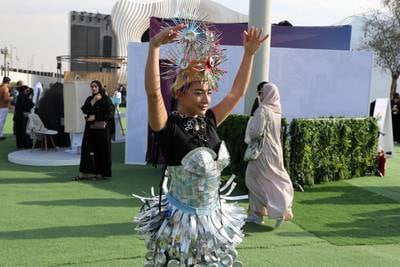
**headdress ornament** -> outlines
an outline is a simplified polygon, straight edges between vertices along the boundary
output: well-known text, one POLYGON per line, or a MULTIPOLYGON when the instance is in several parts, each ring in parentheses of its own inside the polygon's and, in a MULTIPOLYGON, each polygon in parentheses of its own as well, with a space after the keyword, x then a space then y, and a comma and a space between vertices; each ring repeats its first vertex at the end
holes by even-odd
POLYGON ((221 80, 225 72, 220 66, 225 60, 224 52, 219 43, 221 35, 215 31, 211 30, 209 26, 206 22, 202 21, 172 19, 174 26, 183 23, 187 26, 179 31, 175 40, 175 45, 171 46, 166 53, 167 62, 162 64, 168 66, 168 70, 161 74, 163 78, 168 79, 175 78, 175 82, 172 86, 172 91, 175 92, 180 89, 184 91, 188 89, 192 81, 200 81, 208 84, 210 89, 218 92, 218 81, 221 80))

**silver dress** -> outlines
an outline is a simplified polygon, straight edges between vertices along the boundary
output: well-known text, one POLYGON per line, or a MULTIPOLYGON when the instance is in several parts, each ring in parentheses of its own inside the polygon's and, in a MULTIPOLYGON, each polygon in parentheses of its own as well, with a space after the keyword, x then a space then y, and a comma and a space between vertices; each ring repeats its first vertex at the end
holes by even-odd
POLYGON ((164 193, 161 199, 161 213, 159 203, 159 196, 146 198, 135 195, 145 203, 134 221, 137 225, 136 231, 145 238, 147 249, 145 266, 233 266, 238 267, 243 265, 237 258, 238 254, 235 248, 242 240, 243 234, 241 229, 244 224, 245 210, 234 203, 227 203, 226 200, 234 199, 241 199, 227 196, 232 192, 235 185, 232 177, 225 185, 220 188, 220 178, 221 172, 229 163, 229 154, 223 141, 217 154, 212 150, 205 147, 200 147, 191 151, 183 158, 180 166, 167 166, 167 177, 171 182, 168 190, 165 182, 163 188, 164 193))

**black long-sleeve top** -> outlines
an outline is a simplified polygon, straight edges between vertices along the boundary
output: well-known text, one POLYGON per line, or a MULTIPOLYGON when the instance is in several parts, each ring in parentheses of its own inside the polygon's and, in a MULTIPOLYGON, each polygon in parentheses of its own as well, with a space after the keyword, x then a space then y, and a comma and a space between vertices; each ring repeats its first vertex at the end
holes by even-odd
POLYGON ((114 116, 114 107, 109 97, 104 95, 103 94, 102 99, 101 99, 95 102, 95 103, 92 107, 91 101, 93 97, 94 96, 89 96, 86 100, 84 104, 81 108, 82 112, 88 116, 93 115, 95 116, 95 121, 108 121, 108 120, 113 118, 114 116))

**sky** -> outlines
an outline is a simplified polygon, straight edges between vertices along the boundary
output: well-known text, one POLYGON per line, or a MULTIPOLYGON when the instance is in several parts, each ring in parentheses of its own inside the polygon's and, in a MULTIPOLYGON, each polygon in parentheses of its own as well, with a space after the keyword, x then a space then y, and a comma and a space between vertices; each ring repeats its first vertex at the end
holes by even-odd
MULTIPOLYGON (((7 47, 10 52, 9 63, 14 67, 44 71, 56 72, 56 56, 69 54, 68 47, 69 32, 68 27, 68 15, 71 10, 97 13, 110 14, 113 6, 118 0, 45 0, 1 0, 2 14, 0 18, 0 48, 7 47)), ((357 15, 375 9, 382 9, 381 0, 272 0, 271 6, 272 22, 274 23, 284 20, 290 21, 295 26, 326 26, 335 24, 350 16, 357 15)), ((212 0, 248 16, 249 0, 212 0)), ((3 55, 1 55, 0 61, 3 65, 3 55)))

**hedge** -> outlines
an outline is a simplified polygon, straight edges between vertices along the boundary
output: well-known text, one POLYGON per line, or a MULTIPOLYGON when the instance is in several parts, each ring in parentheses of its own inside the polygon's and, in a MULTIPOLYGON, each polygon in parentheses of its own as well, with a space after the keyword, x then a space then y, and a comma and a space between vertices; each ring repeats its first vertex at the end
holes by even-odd
POLYGON ((302 185, 306 184, 310 185, 323 182, 363 176, 374 172, 374 161, 377 149, 378 131, 376 120, 373 118, 357 119, 331 118, 329 119, 296 119, 291 122, 289 134, 290 138, 290 173, 292 179, 302 185))
MULTIPOLYGON (((372 118, 358 119, 333 118, 325 119, 294 119, 289 126, 287 120, 283 118, 281 124, 282 129, 281 133, 285 167, 289 173, 293 181, 301 185, 310 185, 323 182, 362 176, 374 172, 374 160, 376 153, 378 130, 376 120, 372 118)), ((231 156, 231 164, 224 170, 224 174, 228 175, 233 173, 239 176, 239 184, 243 189, 245 172, 247 164, 242 160, 246 146, 244 142, 245 130, 249 116, 239 115, 230 115, 218 128, 218 132, 221 139, 225 141, 231 156)))

